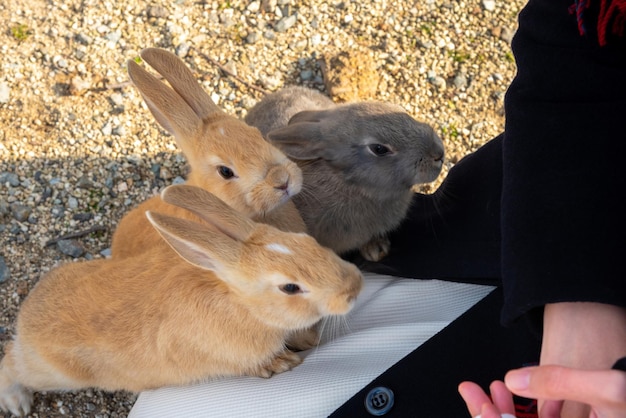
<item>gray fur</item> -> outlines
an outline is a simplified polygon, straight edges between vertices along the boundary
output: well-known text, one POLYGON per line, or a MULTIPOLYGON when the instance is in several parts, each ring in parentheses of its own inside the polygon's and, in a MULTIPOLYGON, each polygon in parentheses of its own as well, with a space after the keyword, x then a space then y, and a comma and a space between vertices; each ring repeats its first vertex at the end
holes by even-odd
POLYGON ((398 226, 405 216, 413 196, 412 186, 433 181, 440 173, 444 155, 443 143, 429 125, 417 121, 396 105, 379 102, 363 102, 337 105, 319 92, 301 87, 290 87, 267 96, 251 109, 245 119, 247 123, 260 129, 265 137, 298 163, 303 172, 303 190, 293 198, 311 234, 322 244, 341 254, 359 248, 366 258, 376 260, 385 255, 389 245, 385 235, 398 226), (382 144, 394 150, 393 155, 377 156, 367 148, 372 144, 382 144))

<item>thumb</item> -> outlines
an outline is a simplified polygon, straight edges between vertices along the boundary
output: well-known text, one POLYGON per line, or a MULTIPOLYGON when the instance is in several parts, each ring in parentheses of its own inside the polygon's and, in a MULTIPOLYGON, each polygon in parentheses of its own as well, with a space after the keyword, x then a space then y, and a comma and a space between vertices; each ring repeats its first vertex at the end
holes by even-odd
POLYGON ((558 366, 537 366, 509 371, 505 377, 505 384, 511 391, 519 396, 536 399, 551 400, 568 400, 593 405, 601 405, 606 403, 625 402, 626 396, 626 373, 614 370, 581 370, 558 366))

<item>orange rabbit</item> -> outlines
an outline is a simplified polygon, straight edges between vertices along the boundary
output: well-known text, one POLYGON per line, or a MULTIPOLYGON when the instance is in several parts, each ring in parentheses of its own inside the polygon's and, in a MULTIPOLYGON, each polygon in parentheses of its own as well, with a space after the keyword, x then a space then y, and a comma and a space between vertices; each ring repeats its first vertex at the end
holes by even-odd
POLYGON ((93 388, 139 391, 170 385, 187 384, 214 377, 233 375, 270 376, 290 369, 301 362, 300 357, 284 347, 292 333, 309 328, 325 316, 347 314, 362 287, 362 276, 358 269, 318 243, 307 234, 284 232, 268 225, 254 222, 203 189, 185 185, 167 187, 161 195, 164 201, 195 213, 203 221, 197 222, 156 213, 148 213, 149 221, 175 252, 156 244, 133 258, 115 258, 62 265, 45 275, 24 301, 18 316, 14 340, 6 346, 6 353, 0 364, 0 408, 18 415, 29 412, 33 391, 93 388))

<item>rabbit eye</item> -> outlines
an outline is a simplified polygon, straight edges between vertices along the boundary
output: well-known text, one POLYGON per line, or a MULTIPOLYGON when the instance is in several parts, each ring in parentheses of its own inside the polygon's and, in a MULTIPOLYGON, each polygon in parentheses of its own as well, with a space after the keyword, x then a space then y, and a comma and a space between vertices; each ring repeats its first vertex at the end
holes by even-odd
POLYGON ((282 285, 279 287, 281 291, 289 295, 294 295, 302 292, 301 288, 297 284, 289 283, 288 284, 282 285))
POLYGON ((228 167, 224 166, 218 166, 217 170, 221 177, 225 179, 229 179, 235 177, 235 174, 233 170, 228 167))
POLYGON ((392 153, 392 150, 388 147, 384 145, 380 144, 372 144, 368 145, 369 150, 375 155, 378 156, 382 156, 387 155, 392 153))

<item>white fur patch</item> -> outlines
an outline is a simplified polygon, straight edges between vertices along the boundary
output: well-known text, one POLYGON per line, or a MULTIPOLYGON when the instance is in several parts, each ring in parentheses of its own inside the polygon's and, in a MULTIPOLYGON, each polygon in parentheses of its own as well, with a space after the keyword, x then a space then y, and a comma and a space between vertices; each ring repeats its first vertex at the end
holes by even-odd
POLYGON ((265 246, 267 250, 273 251, 278 253, 290 255, 293 254, 291 250, 287 247, 281 244, 277 243, 270 243, 265 246))
POLYGON ((225 131, 223 127, 221 125, 218 130, 221 135, 225 136, 225 131))

